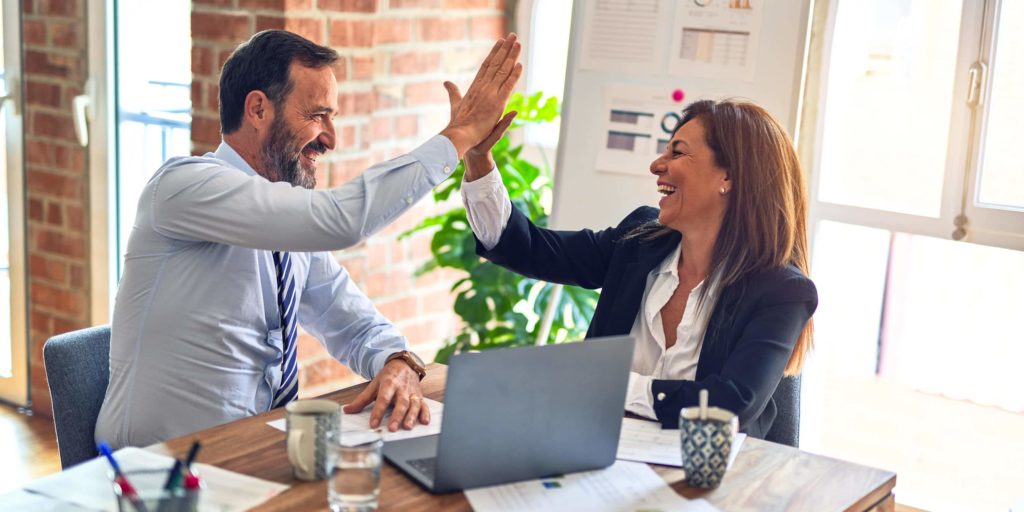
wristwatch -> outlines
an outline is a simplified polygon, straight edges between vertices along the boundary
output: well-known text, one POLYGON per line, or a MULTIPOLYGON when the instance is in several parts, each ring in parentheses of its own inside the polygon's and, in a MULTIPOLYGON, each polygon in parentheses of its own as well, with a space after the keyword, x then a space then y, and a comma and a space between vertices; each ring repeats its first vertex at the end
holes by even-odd
POLYGON ((425 377, 426 373, 425 365, 420 357, 408 350, 404 350, 391 355, 386 359, 385 364, 395 359, 400 359, 406 363, 419 377, 420 381, 425 377))

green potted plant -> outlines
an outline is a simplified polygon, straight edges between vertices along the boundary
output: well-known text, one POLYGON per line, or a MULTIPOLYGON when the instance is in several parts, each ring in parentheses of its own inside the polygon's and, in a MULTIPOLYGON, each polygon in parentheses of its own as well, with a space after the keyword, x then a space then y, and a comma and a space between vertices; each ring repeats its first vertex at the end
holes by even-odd
MULTIPOLYGON (((482 259, 475 253, 475 239, 468 222, 465 207, 459 206, 441 214, 429 217, 400 236, 404 237, 426 230, 435 230, 431 243, 432 259, 416 271, 418 275, 444 268, 458 269, 466 274, 451 287, 456 296, 454 311, 464 321, 459 330, 437 354, 436 362, 446 363, 453 354, 463 351, 529 345, 537 342, 535 331, 553 295, 557 299, 546 344, 581 339, 585 333, 597 302, 599 292, 566 285, 561 293, 553 293, 555 285, 518 275, 482 259)), ((493 157, 513 204, 539 226, 547 226, 552 183, 551 169, 546 162, 539 166, 522 158, 522 145, 513 145, 507 132, 493 148, 493 157)), ((559 100, 539 92, 529 96, 515 93, 505 111, 517 110, 518 114, 508 132, 530 125, 551 122, 559 116, 559 100)), ((461 186, 465 166, 461 162, 454 172, 454 178, 432 191, 436 202, 446 202, 461 186)))

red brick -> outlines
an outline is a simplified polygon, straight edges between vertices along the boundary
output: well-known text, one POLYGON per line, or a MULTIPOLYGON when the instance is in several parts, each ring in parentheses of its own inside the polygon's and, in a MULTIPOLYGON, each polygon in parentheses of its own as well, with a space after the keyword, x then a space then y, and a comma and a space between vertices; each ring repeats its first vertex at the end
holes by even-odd
POLYGON ((375 20, 374 29, 374 44, 387 44, 407 42, 411 40, 412 35, 412 25, 410 20, 406 19, 381 19, 375 20))
POLYGON ((419 74, 434 72, 438 71, 440 67, 441 56, 440 52, 406 52, 394 54, 391 59, 391 72, 398 75, 419 74))
POLYGON ((84 232, 86 221, 82 206, 67 204, 66 203, 65 208, 68 229, 78 232, 84 232))
POLYGON ((33 221, 43 221, 44 213, 43 203, 41 199, 35 198, 29 198, 28 203, 28 207, 29 219, 33 221))
POLYGON ((313 8, 313 0, 284 0, 284 9, 286 12, 290 11, 309 10, 313 8))
POLYGON ((70 285, 72 289, 77 290, 81 289, 85 287, 86 275, 83 266, 73 264, 69 266, 70 272, 70 285))
POLYGON ((255 25, 256 23, 255 30, 256 32, 273 29, 285 29, 285 18, 282 16, 271 16, 261 15, 256 18, 255 25))
POLYGON ((217 64, 215 71, 215 73, 219 73, 219 72, 223 67, 225 63, 234 51, 233 49, 229 50, 223 50, 218 53, 217 64))
POLYGON ((66 263, 36 254, 30 254, 28 265, 29 275, 34 278, 40 278, 46 280, 53 281, 59 284, 64 284, 67 278, 68 270, 66 263))
POLYGON ((194 75, 211 75, 214 73, 213 64, 213 51, 209 48, 193 46, 191 50, 191 70, 194 75))
POLYGON ((72 141, 78 140, 74 128, 74 122, 70 115, 54 114, 43 112, 35 112, 32 116, 31 128, 28 130, 28 134, 72 141))
POLYGON ((26 174, 27 188, 32 193, 37 193, 43 195, 71 199, 81 199, 83 184, 81 180, 59 174, 32 169, 26 174))
POLYGON ((374 36, 375 26, 371 20, 332 20, 330 25, 329 34, 329 45, 333 47, 372 47, 374 40, 374 36))
POLYGON ((353 12, 372 13, 377 11, 378 7, 378 0, 318 0, 317 7, 321 10, 327 11, 348 12, 353 12))
POLYGON ((30 312, 30 329, 37 331, 50 332, 52 331, 51 322, 52 318, 49 314, 35 310, 30 312))
POLYGON ((415 8, 439 8, 441 5, 441 0, 390 0, 389 5, 390 9, 415 8))
POLYGON ((374 85, 375 106, 376 110, 392 109, 401 106, 404 88, 401 84, 388 84, 384 85, 374 85))
POLYGON ((352 79, 357 80, 369 80, 373 78, 375 69, 375 55, 361 55, 359 56, 353 56, 351 60, 352 66, 352 79))
POLYGON ((395 299, 384 301, 377 304, 377 308, 383 316, 393 322, 398 322, 415 318, 417 314, 417 301, 416 297, 403 297, 395 299))
POLYGON ((78 27, 79 23, 70 23, 50 22, 48 28, 50 42, 52 46, 60 48, 75 48, 81 46, 78 27))
POLYGON ((492 7, 493 0, 444 0, 444 7, 447 9, 473 9, 488 8, 492 7))
POLYGON ((198 40, 238 44, 247 40, 253 34, 253 16, 244 14, 233 14, 206 12, 197 12, 193 11, 191 17, 191 29, 193 41, 198 40))
POLYGON ((198 142, 210 144, 219 144, 221 137, 219 119, 215 118, 201 117, 194 117, 192 120, 191 131, 192 129, 192 140, 198 142))
POLYGON ((449 41, 465 39, 466 33, 466 23, 465 19, 461 17, 455 18, 425 18, 417 20, 418 39, 422 41, 449 41))
POLYGON ((356 142, 356 131, 354 126, 346 125, 347 126, 342 126, 337 129, 337 133, 336 148, 340 150, 355 148, 356 142))
POLYGON ((300 399, 306 397, 306 392, 322 393, 323 389, 318 391, 317 386, 335 385, 342 382, 351 382, 358 378, 351 370, 332 358, 326 358, 306 366, 300 366, 298 373, 300 399))
POLYGON ((443 104, 447 101, 447 93, 440 80, 434 81, 406 84, 404 91, 406 106, 430 105, 443 104))
POLYGON ((285 29, 300 35, 318 44, 322 44, 325 42, 324 33, 324 20, 315 18, 299 18, 287 17, 285 20, 285 29))
POLYGON ((283 10, 284 6, 284 0, 238 0, 238 6, 239 10, 257 10, 261 9, 266 10, 283 10))
POLYGON ((77 59, 64 55, 55 54, 36 50, 26 50, 24 54, 24 66, 26 75, 31 75, 35 74, 63 78, 67 78, 77 76, 84 65, 81 59, 77 59))
POLYGON ((46 223, 52 226, 59 227, 63 225, 63 213, 60 204, 52 202, 47 205, 46 223))
POLYGON ((84 313, 84 303, 83 298, 80 294, 45 284, 36 282, 32 282, 30 289, 30 299, 33 304, 37 304, 42 307, 60 311, 75 315, 84 313))
POLYGON ((51 166, 55 163, 54 146, 43 141, 34 140, 26 141, 26 162, 30 164, 46 166, 51 166))
POLYGON ((30 250, 37 250, 48 253, 65 256, 72 258, 84 258, 85 254, 85 241, 83 237, 78 235, 38 228, 34 230, 34 245, 30 247, 30 250))
POLYGON ((207 5, 221 7, 228 7, 232 5, 232 0, 193 0, 193 4, 202 5, 207 5))
POLYGON ((370 113, 374 110, 374 95, 370 92, 353 92, 351 93, 340 93, 338 98, 339 110, 339 116, 362 115, 366 115, 370 113))
POLYGON ((46 25, 43 21, 37 20, 25 20, 23 24, 23 38, 26 45, 34 45, 45 46, 47 43, 47 32, 46 25))
POLYGON ((55 108, 61 107, 61 86, 49 83, 34 81, 28 81, 26 85, 26 101, 28 105, 36 105, 55 108))
POLYGON ((505 33, 505 22, 503 16, 484 16, 482 17, 474 17, 470 20, 471 34, 471 39, 484 40, 494 40, 502 37, 505 33))
POLYGON ((85 3, 74 0, 36 0, 39 13, 48 16, 75 17, 79 17, 79 4, 85 3))
POLYGON ((55 146, 55 168, 65 172, 84 175, 85 169, 85 154, 84 149, 75 142, 72 142, 73 145, 65 145, 63 144, 55 146))
POLYGON ((399 138, 406 138, 418 135, 418 116, 414 115, 404 115, 396 117, 395 121, 395 135, 399 138))
MULTIPOLYGON (((219 124, 219 85, 216 83, 208 83, 206 86, 206 90, 205 94, 206 98, 205 106, 207 111, 212 115, 217 116, 218 122, 219 124)), ((217 141, 219 144, 219 139, 217 141)))
POLYGON ((376 141, 381 141, 390 139, 393 132, 393 119, 390 117, 376 117, 371 120, 370 131, 371 140, 376 141))
POLYGON ((348 75, 348 58, 345 56, 340 56, 331 67, 334 74, 336 80, 340 82, 346 80, 348 75))

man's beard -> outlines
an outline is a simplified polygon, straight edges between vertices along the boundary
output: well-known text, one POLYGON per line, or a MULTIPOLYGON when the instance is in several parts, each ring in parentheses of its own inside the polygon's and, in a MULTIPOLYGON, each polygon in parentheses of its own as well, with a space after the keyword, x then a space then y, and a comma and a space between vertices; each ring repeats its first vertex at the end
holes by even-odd
POLYGON ((262 157, 266 172, 276 178, 271 181, 281 181, 312 190, 316 184, 315 167, 305 168, 301 162, 301 154, 304 149, 309 148, 322 155, 326 150, 326 146, 317 139, 303 147, 295 147, 297 136, 289 129, 282 116, 277 116, 271 125, 268 139, 262 149, 262 157))

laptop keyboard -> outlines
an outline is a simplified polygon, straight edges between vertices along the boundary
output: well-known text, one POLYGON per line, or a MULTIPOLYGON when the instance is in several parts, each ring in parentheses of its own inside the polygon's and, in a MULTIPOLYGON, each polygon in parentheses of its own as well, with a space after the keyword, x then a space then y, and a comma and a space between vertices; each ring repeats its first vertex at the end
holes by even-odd
POLYGON ((436 457, 426 457, 428 458, 412 459, 406 461, 413 468, 429 479, 432 483, 434 479, 436 457))

